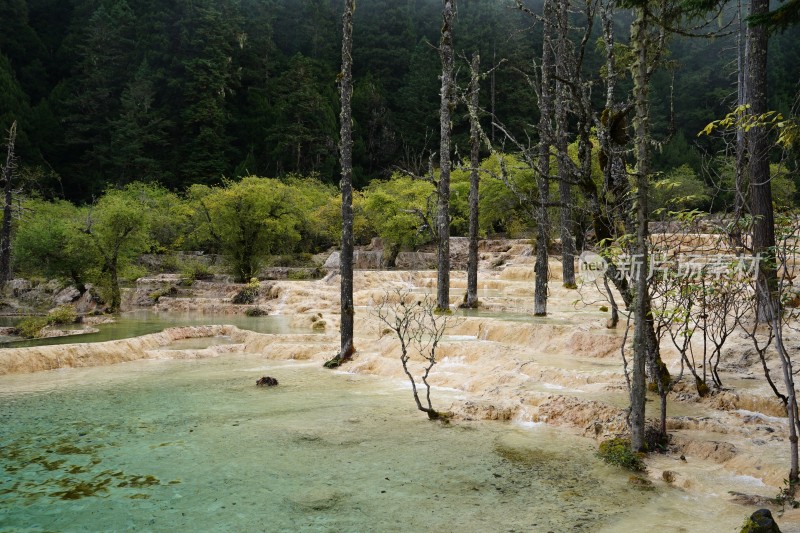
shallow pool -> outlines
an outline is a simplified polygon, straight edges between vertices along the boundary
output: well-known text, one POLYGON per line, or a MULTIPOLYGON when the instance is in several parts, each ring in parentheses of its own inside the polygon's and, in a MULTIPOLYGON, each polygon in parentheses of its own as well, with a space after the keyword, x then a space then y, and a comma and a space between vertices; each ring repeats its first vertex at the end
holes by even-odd
MULTIPOLYGON (((629 485, 628 474, 600 463, 595 456, 596 442, 542 426, 524 428, 505 423, 456 423, 448 427, 429 422, 415 410, 405 383, 328 371, 307 364, 266 361, 250 353, 203 360, 140 361, 105 367, 61 370, 0 377, 0 531, 467 531, 640 531, 647 527, 676 531, 718 531, 735 529, 749 510, 735 507, 716 496, 698 497, 657 482, 654 491, 629 485), (275 377, 281 384, 274 388, 257 388, 254 381, 263 374, 275 377)), ((448 399, 436 391, 434 398, 446 406, 448 399)))
POLYGON ((114 323, 97 325, 98 332, 72 336, 26 340, 14 339, 14 342, 1 342, 6 339, 0 338, 0 347, 22 347, 108 341, 134 337, 159 332, 170 327, 224 324, 234 325, 240 328, 262 333, 280 334, 291 333, 315 333, 311 328, 299 328, 291 324, 291 317, 284 315, 269 315, 258 317, 228 314, 220 315, 191 312, 182 313, 174 312, 157 312, 149 310, 137 310, 116 315, 114 323))

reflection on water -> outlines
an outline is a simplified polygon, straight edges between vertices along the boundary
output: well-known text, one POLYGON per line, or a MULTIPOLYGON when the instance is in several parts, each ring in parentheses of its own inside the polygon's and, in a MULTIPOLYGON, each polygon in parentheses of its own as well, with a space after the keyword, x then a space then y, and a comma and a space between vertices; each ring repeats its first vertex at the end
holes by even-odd
POLYGON ((642 531, 646 525, 678 531, 732 531, 745 513, 714 497, 695 497, 662 485, 649 492, 628 484, 627 474, 597 462, 594 442, 542 427, 525 429, 502 423, 457 423, 448 427, 426 421, 397 383, 364 376, 336 374, 308 365, 263 360, 256 355, 241 354, 206 360, 134 362, 99 368, 73 369, 0 377, 0 529, 76 531, 525 531, 642 531), (280 387, 255 388, 255 380, 264 374, 278 378, 280 387))
POLYGON ((300 328, 291 325, 291 318, 285 315, 271 315, 259 317, 250 317, 243 315, 217 315, 192 312, 185 313, 165 312, 156 312, 148 310, 139 310, 120 314, 114 323, 97 325, 99 332, 77 336, 17 341, 10 343, 0 343, 2 347, 20 347, 108 341, 134 337, 158 332, 170 327, 226 324, 261 333, 283 334, 288 333, 314 333, 310 328, 300 328))

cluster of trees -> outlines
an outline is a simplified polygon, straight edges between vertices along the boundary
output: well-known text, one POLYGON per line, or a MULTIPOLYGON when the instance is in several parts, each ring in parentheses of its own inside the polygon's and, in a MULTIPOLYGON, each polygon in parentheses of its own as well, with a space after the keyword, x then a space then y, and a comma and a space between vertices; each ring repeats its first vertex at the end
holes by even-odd
MULTIPOLYGON (((578 223, 581 215, 591 222, 593 244, 604 261, 603 285, 618 317, 618 309, 609 285, 613 283, 633 323, 632 366, 625 365, 630 398, 628 421, 633 451, 645 450, 645 397, 647 376, 661 397, 661 438, 666 438, 666 398, 673 381, 660 357, 660 343, 665 333, 690 339, 682 348, 683 361, 695 364, 686 357, 693 331, 702 330, 704 355, 710 339, 714 347, 710 359, 703 358, 703 379, 693 371, 700 395, 707 393, 708 366, 715 386, 722 387, 717 369, 725 340, 741 320, 737 314, 731 326, 727 310, 740 295, 733 282, 705 291, 705 274, 700 274, 702 292, 686 275, 655 277, 664 281, 680 280, 677 290, 673 285, 656 295, 650 268, 654 266, 650 225, 655 213, 712 199, 707 186, 693 178, 691 167, 681 166, 668 177, 659 179, 653 149, 665 143, 658 140, 654 107, 657 73, 670 67, 668 43, 677 35, 711 38, 720 34, 711 22, 722 15, 736 31, 736 113, 722 121, 736 133, 732 180, 728 181, 733 198, 731 222, 723 232, 737 255, 749 254, 757 267, 744 294, 751 303, 748 324, 768 324, 770 342, 774 337, 787 393, 778 392, 763 363, 770 385, 785 404, 790 422, 791 460, 789 482, 798 483, 797 408, 791 359, 782 340, 784 314, 778 272, 787 273, 790 264, 778 262, 770 161, 770 129, 778 129, 778 143, 790 152, 798 148, 798 121, 768 110, 768 30, 776 25, 785 29, 797 17, 796 2, 772 15, 765 0, 751 0, 747 24, 741 2, 732 8, 719 1, 686 2, 666 0, 597 1, 575 6, 570 0, 546 0, 539 12, 522 0, 514 1, 516 8, 542 27, 542 44, 533 75, 524 75, 538 101, 538 128, 524 140, 492 110, 489 115, 493 136, 487 135, 480 121, 480 55, 472 55, 469 97, 458 99, 454 85, 454 23, 455 0, 442 0, 442 27, 438 50, 441 62, 439 173, 433 172, 433 154, 427 180, 436 186, 436 224, 427 223, 439 251, 436 313, 449 313, 449 254, 453 112, 462 101, 467 104, 470 127, 470 237, 474 241, 477 235, 479 173, 477 156, 481 143, 499 162, 499 177, 521 204, 529 206, 537 224, 534 307, 535 315, 547 315, 548 248, 553 232, 551 209, 558 206, 564 286, 575 287, 574 256, 589 231, 578 223), (513 146, 521 164, 534 176, 529 193, 511 180, 505 154, 497 149, 493 130, 502 132, 500 144, 513 146), (604 51, 605 63, 598 73, 587 69, 587 52, 596 22, 601 29, 600 49, 604 51), (700 295, 700 314, 685 313, 683 325, 674 311, 688 297, 700 295), (628 41, 619 38, 615 22, 630 15, 628 41), (598 82, 606 88, 604 101, 597 105, 591 90, 598 82), (709 307, 726 309, 709 327, 709 307), (574 28, 571 9, 577 9, 585 24, 574 28), (677 199, 667 191, 677 186, 686 194, 677 199), (586 203, 580 211, 576 209, 574 192, 586 203), (600 166, 601 179, 595 178, 594 153, 600 166), (568 149, 571 139, 576 145, 577 157, 568 149), (557 183, 557 194, 551 195, 552 183, 557 183)), ((350 81, 353 2, 346 2, 343 54, 343 96, 350 81)), ((352 294, 352 264, 342 266, 342 302, 352 294)), ((349 151, 342 150, 343 189, 350 185, 349 151)), ((349 195, 343 208, 345 242, 352 222, 349 195)), ((342 329, 342 346, 352 345, 352 331, 342 329)), ((350 99, 343 98, 342 118, 350 118, 350 99)), ((468 282, 474 282, 477 266, 470 260, 468 282)), ((395 311, 394 323, 403 324, 403 305, 395 311)), ((406 367, 404 336, 398 331, 406 367)), ((342 350, 332 363, 350 356, 342 350)), ((796 150, 793 159, 782 159, 797 167, 796 150)), ((426 179, 417 173, 417 183, 426 179)))
MULTIPOLYGON (((65 200, 47 200, 34 196, 23 198, 14 206, 13 270, 16 275, 63 279, 83 290, 89 282, 101 287, 111 308, 119 308, 119 281, 143 275, 135 260, 142 254, 196 251, 224 256, 228 270, 238 281, 250 281, 271 255, 316 253, 338 244, 342 224, 340 195, 337 188, 313 177, 288 176, 278 179, 251 176, 214 186, 196 184, 180 195, 160 186, 136 181, 121 188, 109 188, 90 205, 77 205, 65 200)), ((353 195, 354 244, 368 244, 374 236, 383 238, 387 262, 391 265, 399 251, 435 240, 430 224, 435 214, 435 190, 432 183, 397 174, 385 181, 377 181, 353 195)), ((484 236, 531 223, 524 208, 501 182, 485 176, 480 226, 484 236)), ((464 169, 454 172, 453 199, 450 215, 455 235, 466 235, 468 215, 467 199, 470 176, 464 169)), ((531 177, 522 171, 513 175, 522 183, 531 177)), ((489 168, 497 162, 488 160, 483 163, 489 168)))
MULTIPOLYGON (((19 122, 18 152, 24 167, 37 167, 31 177, 46 194, 83 202, 101 194, 108 184, 120 186, 138 180, 159 183, 174 191, 194 183, 217 184, 224 177, 316 172, 328 183, 338 182, 337 74, 340 70, 341 2, 334 0, 147 1, 109 0, 7 0, 0 8, 0 127, 5 132, 14 118, 19 122)), ((438 0, 362 0, 354 14, 353 115, 353 180, 358 188, 379 177, 386 178, 395 166, 411 167, 416 156, 437 146, 440 68, 436 48, 441 33, 438 0)), ((480 105, 505 121, 506 126, 520 138, 527 124, 537 123, 539 113, 536 96, 516 69, 530 71, 543 37, 511 2, 472 0, 458 4, 455 46, 455 82, 464 88, 468 82, 468 66, 458 55, 479 50, 485 66, 506 62, 481 84, 480 105)), ((652 104, 654 131, 670 129, 670 74, 674 73, 675 140, 654 158, 657 170, 689 164, 699 173, 701 159, 686 145, 706 123, 725 114, 724 97, 734 94, 735 75, 728 66, 734 37, 724 35, 710 42, 677 37, 672 42, 668 68, 654 75, 652 104)), ((770 53, 770 108, 788 113, 796 81, 790 75, 800 67, 799 31, 792 27, 774 38, 770 53)), ((469 120, 463 111, 453 114, 453 145, 468 154, 469 120)), ((586 48, 586 70, 596 72, 603 63, 603 52, 593 45, 586 48)), ((630 23, 630 11, 618 10, 613 23, 619 33, 630 23)), ((525 5, 541 13, 541 1, 525 0, 525 5)), ((592 44, 602 36, 597 25, 589 36, 592 44)), ((602 90, 591 94, 596 105, 602 102, 602 90)), ((499 132, 495 127, 488 133, 499 142, 499 132)))

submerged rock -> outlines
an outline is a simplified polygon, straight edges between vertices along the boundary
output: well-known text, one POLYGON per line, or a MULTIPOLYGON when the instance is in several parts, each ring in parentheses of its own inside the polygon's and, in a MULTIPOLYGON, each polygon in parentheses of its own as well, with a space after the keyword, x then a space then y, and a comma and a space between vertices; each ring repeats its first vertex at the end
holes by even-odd
POLYGON ((268 376, 264 376, 257 380, 256 385, 259 386, 265 386, 269 387, 276 386, 279 384, 277 379, 268 376))
POLYGON ((781 533, 779 527, 775 522, 769 510, 763 508, 754 512, 747 520, 743 526, 740 533, 781 533))
POLYGON ((313 488, 300 492, 288 497, 289 502, 306 511, 321 511, 330 509, 338 505, 344 499, 345 495, 331 487, 313 487, 313 488))

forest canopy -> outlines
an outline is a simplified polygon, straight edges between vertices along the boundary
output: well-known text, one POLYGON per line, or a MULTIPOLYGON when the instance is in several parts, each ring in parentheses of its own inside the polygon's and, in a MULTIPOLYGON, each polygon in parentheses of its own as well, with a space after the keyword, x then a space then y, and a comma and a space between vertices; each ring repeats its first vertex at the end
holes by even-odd
MULTIPOLYGON (((0 8, 0 126, 5 131, 14 118, 19 122, 18 156, 31 188, 48 197, 87 203, 110 186, 119 187, 135 181, 158 183, 175 192, 196 184, 212 186, 248 175, 280 177, 292 174, 315 175, 330 185, 338 182, 338 91, 341 2, 332 0, 201 0, 169 2, 158 0, 6 0, 0 8)), ((437 143, 440 65, 435 47, 441 25, 438 0, 360 0, 355 14, 353 119, 354 125, 354 182, 361 189, 377 178, 388 178, 397 167, 412 169, 437 143)), ((725 115, 735 97, 732 35, 709 40, 675 37, 670 44, 669 67, 658 72, 652 83, 654 134, 670 129, 670 94, 674 75, 675 136, 656 156, 657 170, 671 171, 687 164, 696 174, 702 170, 696 135, 708 122, 725 115)), ((511 131, 521 134, 539 119, 536 98, 521 72, 534 70, 531 59, 539 54, 541 35, 512 3, 493 0, 472 0, 459 3, 455 44, 457 56, 479 50, 488 68, 506 59, 493 78, 482 81, 481 106, 494 112, 511 131)), ((770 43, 770 107, 786 114, 793 103, 800 64, 800 30, 796 25, 774 35, 770 43)), ((453 115, 454 147, 466 155, 469 125, 465 109, 453 115)), ((603 53, 590 47, 585 69, 598 77, 603 53)), ((457 83, 467 85, 466 63, 459 59, 457 83)), ((617 23, 623 36, 629 17, 620 10, 617 23)))

